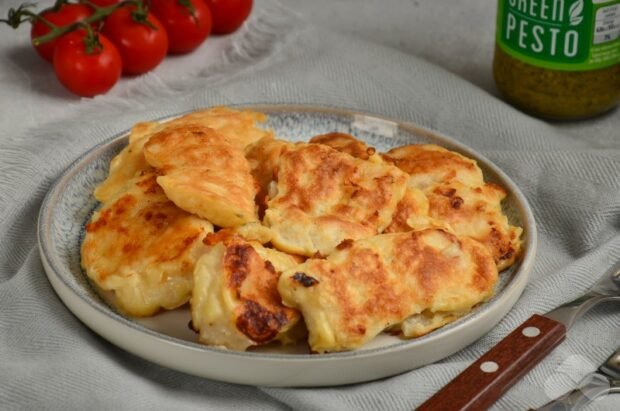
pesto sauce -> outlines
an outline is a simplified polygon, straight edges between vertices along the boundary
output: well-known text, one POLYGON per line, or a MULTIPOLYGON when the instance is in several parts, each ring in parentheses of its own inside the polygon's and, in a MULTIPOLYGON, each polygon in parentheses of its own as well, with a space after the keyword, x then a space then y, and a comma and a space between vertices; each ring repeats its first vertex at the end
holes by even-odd
POLYGON ((496 46, 493 69, 496 85, 505 98, 519 108, 536 116, 553 119, 571 119, 588 118, 607 111, 617 105, 620 100, 620 64, 592 71, 563 71, 537 67, 523 62, 505 53, 501 48, 496 46))

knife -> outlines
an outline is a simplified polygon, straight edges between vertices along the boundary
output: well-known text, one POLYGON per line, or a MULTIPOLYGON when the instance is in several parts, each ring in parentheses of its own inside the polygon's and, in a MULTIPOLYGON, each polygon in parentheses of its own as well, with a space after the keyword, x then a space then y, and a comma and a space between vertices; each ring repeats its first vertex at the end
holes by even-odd
POLYGON ((620 302, 620 262, 617 262, 599 281, 582 296, 543 315, 533 315, 516 329, 419 407, 418 411, 475 411, 487 409, 511 387, 565 339, 567 331, 585 312, 602 302, 611 301, 620 302))
POLYGON ((615 393, 620 393, 620 347, 615 353, 611 355, 601 367, 597 371, 589 374, 580 382, 577 388, 535 410, 540 411, 577 411, 596 399, 602 396, 615 393))

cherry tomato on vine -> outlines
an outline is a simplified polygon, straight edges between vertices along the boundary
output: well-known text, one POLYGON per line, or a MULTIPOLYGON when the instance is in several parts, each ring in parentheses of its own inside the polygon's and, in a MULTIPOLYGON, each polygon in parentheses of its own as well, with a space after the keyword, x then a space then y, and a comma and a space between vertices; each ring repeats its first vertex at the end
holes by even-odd
POLYGON ((84 30, 78 30, 67 34, 58 39, 58 43, 55 50, 53 62, 56 76, 63 85, 72 92, 80 96, 89 97, 104 93, 113 87, 120 77, 122 69, 121 57, 116 47, 106 38, 102 35, 98 35, 99 46, 94 46, 90 53, 85 40, 88 36, 84 30))
POLYGON ((158 18, 165 28, 168 34, 169 40, 169 52, 177 54, 187 53, 193 50, 203 43, 211 32, 212 22, 210 10, 202 0, 151 0, 151 4, 150 11, 158 18))
POLYGON ((102 33, 116 45, 122 57, 123 73, 133 75, 141 74, 151 70, 161 63, 168 50, 168 36, 163 26, 155 16, 150 13, 137 19, 145 22, 139 22, 135 20, 136 6, 129 6, 120 8, 106 18, 103 28, 102 33))
MULTIPOLYGON (((92 14, 93 10, 89 7, 83 4, 62 4, 57 11, 52 8, 42 11, 39 15, 55 25, 60 27, 68 25, 84 19, 92 14)), ((58 40, 58 39, 36 46, 35 48, 39 55, 47 61, 52 62, 54 54, 54 50, 58 40)), ((51 29, 44 23, 40 21, 33 22, 31 30, 31 39, 39 37, 48 33, 51 29)))
POLYGON ((119 0, 90 0, 90 3, 102 7, 104 7, 119 3, 121 1, 119 0))
POLYGON ((237 30, 247 18, 251 11, 253 4, 253 0, 205 0, 211 12, 213 21, 212 33, 217 34, 228 34, 237 30))

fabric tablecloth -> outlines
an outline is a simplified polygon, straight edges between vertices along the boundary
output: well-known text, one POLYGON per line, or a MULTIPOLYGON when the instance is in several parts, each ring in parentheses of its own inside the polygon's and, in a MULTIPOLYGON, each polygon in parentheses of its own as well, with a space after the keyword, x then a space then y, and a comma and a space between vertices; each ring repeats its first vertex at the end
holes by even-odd
MULTIPOLYGON (((77 99, 63 90, 50 71, 29 48, 27 30, 13 32, 3 26, 0 40, 0 329, 0 409, 191 409, 412 410, 533 313, 544 312, 583 293, 620 255, 620 113, 616 111, 597 119, 575 123, 547 123, 525 115, 498 99, 489 79, 494 11, 484 1, 452 2, 393 1, 390 7, 368 1, 282 2, 259 0, 249 22, 233 36, 211 39, 194 54, 168 59, 155 71, 139 78, 125 79, 107 95, 91 99, 77 99), (58 299, 43 272, 36 244, 36 215, 50 185, 70 163, 90 147, 139 121, 211 105, 243 103, 292 103, 335 106, 366 111, 414 122, 451 136, 484 154, 513 178, 531 204, 538 224, 539 248, 529 284, 515 307, 492 331, 466 349, 435 364, 394 377, 363 384, 330 388, 287 389, 238 386, 194 377, 151 364, 108 343, 79 322, 58 299), (446 29, 462 43, 459 57, 445 55, 458 49, 447 41, 446 29), (486 30, 476 29, 468 38, 468 28, 477 27, 473 18, 485 20, 486 30), (469 64, 479 68, 473 71, 460 66, 469 64)), ((581 377, 592 371, 620 344, 620 306, 609 304, 592 310, 570 331, 567 340, 493 406, 498 410, 517 410, 538 406, 573 387, 581 377)), ((610 396, 591 405, 590 410, 618 410, 620 397, 610 396)), ((20 2, 12 0, 0 4, 0 15, 20 2)))

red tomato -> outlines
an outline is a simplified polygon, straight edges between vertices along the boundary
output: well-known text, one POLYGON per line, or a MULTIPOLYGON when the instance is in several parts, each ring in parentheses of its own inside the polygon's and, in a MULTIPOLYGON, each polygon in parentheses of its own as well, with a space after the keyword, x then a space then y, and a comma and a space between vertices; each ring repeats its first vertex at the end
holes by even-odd
MULTIPOLYGON (((80 4, 63 4, 58 10, 48 9, 41 12, 40 16, 59 27, 65 26, 84 19, 92 14, 92 9, 86 5, 80 4)), ((35 48, 39 55, 47 61, 52 62, 54 54, 54 50, 58 40, 58 39, 36 46, 35 48)), ((40 21, 36 21, 32 26, 31 31, 31 40, 46 34, 50 31, 49 27, 40 21)))
POLYGON ((99 35, 99 41, 102 47, 88 55, 84 40, 86 34, 84 30, 80 30, 63 35, 58 41, 53 60, 55 73, 60 82, 69 90, 80 96, 89 97, 104 93, 113 87, 120 77, 122 69, 121 57, 116 47, 104 35, 99 35))
POLYGON ((205 0, 210 9, 212 15, 213 23, 212 33, 216 34, 228 34, 237 30, 250 14, 252 8, 253 2, 252 0, 205 0))
POLYGON ((116 45, 122 57, 123 73, 133 75, 141 74, 151 70, 161 63, 168 50, 168 36, 163 26, 156 17, 149 13, 146 20, 156 28, 149 27, 145 24, 134 21, 132 15, 135 10, 134 6, 120 8, 106 18, 102 32, 107 37, 116 45))
POLYGON ((178 54, 187 53, 193 50, 205 41, 210 33, 212 23, 210 10, 202 0, 188 0, 193 9, 193 17, 188 8, 182 4, 180 0, 151 0, 151 6, 150 10, 161 22, 167 31, 169 39, 169 52, 178 54))
POLYGON ((91 3, 98 6, 103 7, 109 6, 115 4, 119 2, 121 0, 90 0, 90 4, 91 3))

